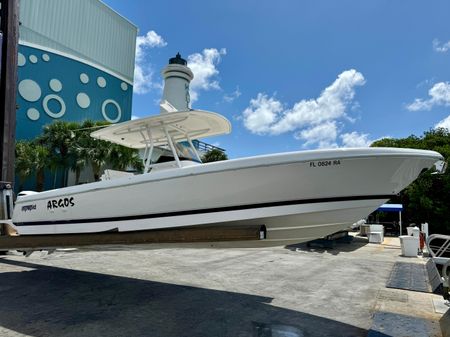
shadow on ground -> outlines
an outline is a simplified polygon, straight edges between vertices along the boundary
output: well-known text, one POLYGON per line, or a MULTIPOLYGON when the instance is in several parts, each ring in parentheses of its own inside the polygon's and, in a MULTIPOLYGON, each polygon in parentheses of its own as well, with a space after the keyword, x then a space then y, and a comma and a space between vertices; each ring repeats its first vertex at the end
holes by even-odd
MULTIPOLYGON (((0 265, 13 271, 0 273, 0 326, 18 333, 33 336, 61 337, 104 336, 153 336, 158 337, 209 336, 254 336, 258 337, 281 336, 347 336, 366 336, 367 331, 351 325, 321 317, 272 306, 271 298, 245 294, 186 286, 52 267, 0 258, 0 265)), ((8 332, 8 336, 15 336, 8 332)))
POLYGON ((309 244, 305 242, 303 243, 295 244, 284 247, 292 251, 303 251, 308 252, 327 253, 333 255, 337 255, 342 252, 351 252, 361 248, 368 244, 368 238, 355 236, 352 241, 348 243, 344 242, 338 242, 334 243, 333 247, 322 247, 318 245, 313 245, 309 246, 309 244))

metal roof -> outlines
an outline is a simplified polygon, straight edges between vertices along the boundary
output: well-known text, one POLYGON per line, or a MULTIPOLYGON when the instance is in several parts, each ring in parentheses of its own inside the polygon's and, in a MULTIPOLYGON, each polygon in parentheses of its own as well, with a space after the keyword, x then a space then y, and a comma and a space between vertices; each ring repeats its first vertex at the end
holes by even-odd
POLYGON ((121 77, 129 83, 133 81, 137 27, 100 1, 96 0, 20 0, 20 43, 25 45, 34 46, 67 56, 95 66, 99 66, 112 74, 121 77))

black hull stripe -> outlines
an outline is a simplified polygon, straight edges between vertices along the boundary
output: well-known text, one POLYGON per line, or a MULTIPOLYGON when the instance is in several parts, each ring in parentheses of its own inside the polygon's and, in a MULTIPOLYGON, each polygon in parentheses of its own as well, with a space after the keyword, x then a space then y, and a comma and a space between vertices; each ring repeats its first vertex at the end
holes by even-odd
POLYGON ((253 209, 272 207, 309 204, 350 201, 368 200, 383 199, 389 199, 394 195, 367 195, 365 196, 337 197, 331 198, 306 199, 264 203, 243 205, 224 207, 171 212, 151 214, 124 216, 120 217, 98 218, 66 220, 44 221, 15 223, 16 226, 28 226, 51 225, 61 225, 87 223, 134 220, 160 218, 179 216, 202 214, 253 209))

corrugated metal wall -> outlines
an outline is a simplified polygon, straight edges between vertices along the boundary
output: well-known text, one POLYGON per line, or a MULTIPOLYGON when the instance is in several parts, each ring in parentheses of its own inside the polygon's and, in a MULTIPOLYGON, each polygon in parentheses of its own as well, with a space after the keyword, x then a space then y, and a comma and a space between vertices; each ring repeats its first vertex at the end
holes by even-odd
POLYGON ((20 41, 34 44, 72 55, 101 66, 123 77, 131 83, 133 79, 137 27, 98 0, 20 0, 20 41))

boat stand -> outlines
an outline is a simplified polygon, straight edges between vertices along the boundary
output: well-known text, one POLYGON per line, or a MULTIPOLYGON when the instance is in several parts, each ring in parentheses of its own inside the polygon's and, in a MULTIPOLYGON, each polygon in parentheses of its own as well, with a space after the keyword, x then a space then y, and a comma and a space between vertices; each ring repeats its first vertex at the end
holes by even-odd
POLYGON ((0 251, 17 250, 25 251, 44 250, 53 250, 57 248, 83 247, 90 246, 134 245, 139 244, 193 243, 225 242, 240 241, 257 241, 266 239, 266 227, 257 225, 259 226, 211 227, 203 227, 199 226, 174 229, 153 230, 126 232, 112 232, 98 233, 76 234, 40 235, 4 236, 0 236, 0 251))

